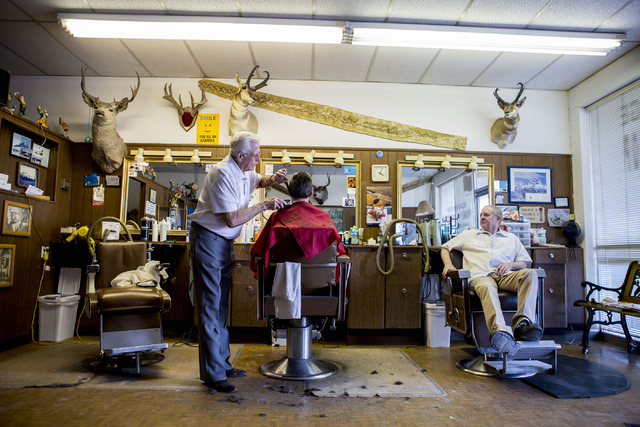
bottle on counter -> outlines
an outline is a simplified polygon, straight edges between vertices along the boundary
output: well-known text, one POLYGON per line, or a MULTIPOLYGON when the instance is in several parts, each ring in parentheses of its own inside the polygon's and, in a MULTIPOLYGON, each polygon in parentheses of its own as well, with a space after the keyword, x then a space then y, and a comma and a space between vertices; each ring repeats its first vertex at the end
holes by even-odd
POLYGON ((163 242, 167 240, 167 231, 168 227, 167 222, 163 219, 160 223, 160 227, 159 225, 160 231, 160 235, 159 239, 162 243, 163 242))
POLYGON ((359 243, 358 227, 353 226, 350 231, 351 240, 351 244, 354 245, 358 245, 359 243))
POLYGON ((152 219, 152 241, 154 242, 158 242, 159 234, 158 226, 158 222, 156 219, 152 219))
POLYGON ((148 241, 149 239, 149 234, 150 218, 149 218, 145 216, 140 221, 140 240, 143 241, 148 241))
POLYGON ((350 233, 348 230, 344 232, 343 237, 343 244, 345 245, 349 245, 351 244, 350 233))

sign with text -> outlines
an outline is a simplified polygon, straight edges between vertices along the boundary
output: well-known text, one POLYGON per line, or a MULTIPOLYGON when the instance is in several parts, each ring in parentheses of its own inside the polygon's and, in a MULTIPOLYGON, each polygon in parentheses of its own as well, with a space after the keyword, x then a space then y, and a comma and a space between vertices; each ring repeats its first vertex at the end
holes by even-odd
POLYGON ((530 218, 530 223, 545 223, 545 209, 541 206, 526 206, 528 207, 521 206, 519 209, 519 213, 521 217, 525 217, 530 218))
POLYGON ((197 144, 219 144, 219 124, 220 114, 198 114, 197 131, 197 144))

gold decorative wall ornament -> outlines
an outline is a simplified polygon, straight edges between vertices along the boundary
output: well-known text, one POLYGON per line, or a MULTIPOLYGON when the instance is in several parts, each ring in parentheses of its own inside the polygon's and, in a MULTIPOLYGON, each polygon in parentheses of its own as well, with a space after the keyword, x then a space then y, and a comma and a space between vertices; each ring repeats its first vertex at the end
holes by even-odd
MULTIPOLYGON (((363 115, 319 104, 261 93, 256 93, 257 99, 254 106, 301 119, 307 120, 345 130, 377 137, 404 142, 411 142, 466 151, 466 137, 444 134, 429 130, 363 115)), ((238 90, 237 87, 202 78, 199 82, 200 89, 204 91, 226 99, 233 100, 238 90)))

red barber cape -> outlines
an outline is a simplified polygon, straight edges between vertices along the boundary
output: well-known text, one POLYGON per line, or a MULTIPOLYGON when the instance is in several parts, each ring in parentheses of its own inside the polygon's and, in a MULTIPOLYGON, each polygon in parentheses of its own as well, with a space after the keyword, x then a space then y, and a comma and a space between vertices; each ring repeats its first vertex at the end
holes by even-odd
POLYGON ((260 256, 267 262, 270 250, 276 243, 291 233, 308 260, 323 250, 333 242, 338 240, 338 252, 342 255, 346 255, 340 236, 328 214, 320 209, 307 202, 297 202, 275 212, 270 217, 250 252, 252 256, 251 269, 257 272, 257 265, 254 260, 254 256, 260 256))

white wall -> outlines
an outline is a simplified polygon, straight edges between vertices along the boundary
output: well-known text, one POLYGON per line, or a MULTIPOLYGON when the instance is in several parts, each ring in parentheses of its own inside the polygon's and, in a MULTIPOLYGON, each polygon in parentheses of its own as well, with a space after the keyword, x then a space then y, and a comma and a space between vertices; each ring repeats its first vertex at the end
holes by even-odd
POLYGON ((588 114, 584 108, 615 91, 640 78, 640 47, 633 50, 604 69, 569 91, 569 110, 571 137, 571 149, 573 169, 574 202, 576 221, 582 226, 583 234, 579 242, 584 249, 585 263, 585 280, 597 282, 595 247, 595 231, 593 191, 590 179, 589 129, 588 114))
MULTIPOLYGON (((272 79, 262 91, 280 96, 313 102, 443 133, 468 136, 467 151, 501 151, 489 139, 491 124, 502 115, 490 88, 367 83, 312 82, 308 81, 280 81, 272 79)), ((183 104, 189 101, 189 90, 199 102, 198 79, 186 79, 142 78, 138 96, 118 118, 118 131, 127 143, 196 143, 196 129, 186 132, 179 126, 176 109, 162 97, 165 83, 173 83, 173 92, 175 99, 182 93, 183 104)), ((561 91, 525 90, 526 102, 521 111, 521 119, 515 143, 505 148, 503 152, 569 154, 570 150, 568 103, 567 92, 561 91)), ((435 147, 412 143, 403 143, 349 132, 257 108, 251 108, 260 123, 259 131, 264 145, 307 146, 424 149, 435 147)), ((62 131, 57 118, 62 117, 70 127, 70 139, 82 142, 88 134, 89 109, 81 98, 80 77, 12 77, 11 92, 19 91, 25 96, 27 103, 27 116, 34 120, 38 118, 35 105, 40 105, 49 111, 49 126, 55 131, 62 131)), ((120 99, 131 96, 129 85, 136 85, 134 78, 88 78, 85 87, 89 93, 104 100, 120 99)), ((219 113, 221 118, 220 141, 226 145, 230 139, 227 125, 231 101, 207 93, 209 102, 201 109, 201 113, 219 113)), ((500 89, 502 99, 512 100, 517 93, 517 89, 500 89)), ((219 80, 224 83, 235 84, 229 80, 219 80)))

